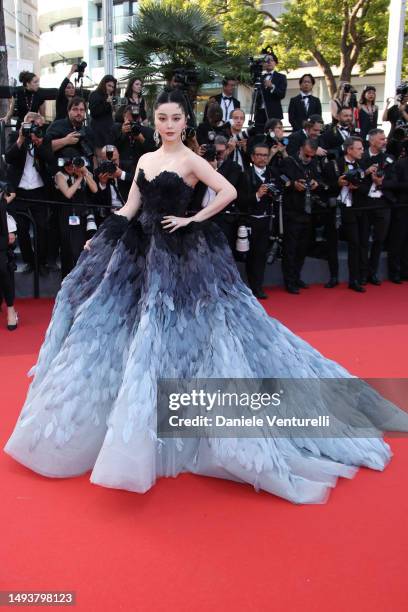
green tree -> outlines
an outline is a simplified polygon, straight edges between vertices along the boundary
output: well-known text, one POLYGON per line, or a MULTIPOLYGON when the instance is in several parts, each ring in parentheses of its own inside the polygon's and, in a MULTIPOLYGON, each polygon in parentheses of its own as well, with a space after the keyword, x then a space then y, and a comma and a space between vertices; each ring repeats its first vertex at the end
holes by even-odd
POLYGON ((323 71, 330 93, 335 94, 336 82, 330 66, 340 66, 340 80, 346 81, 350 80, 352 70, 357 63, 362 73, 366 72, 376 60, 385 58, 388 25, 388 0, 288 0, 285 5, 285 10, 278 19, 267 10, 268 4, 263 8, 258 0, 191 0, 197 3, 220 21, 223 34, 229 49, 241 52, 259 53, 262 47, 271 43, 280 60, 280 68, 291 69, 298 67, 300 62, 314 61, 323 71))
POLYGON ((174 68, 183 66, 188 69, 196 68, 198 72, 198 85, 213 79, 217 75, 232 74, 243 76, 245 72, 245 65, 241 58, 230 53, 215 21, 196 4, 186 3, 181 0, 149 0, 141 5, 137 22, 130 30, 127 40, 119 46, 119 51, 133 73, 143 78, 148 84, 171 79, 174 68))

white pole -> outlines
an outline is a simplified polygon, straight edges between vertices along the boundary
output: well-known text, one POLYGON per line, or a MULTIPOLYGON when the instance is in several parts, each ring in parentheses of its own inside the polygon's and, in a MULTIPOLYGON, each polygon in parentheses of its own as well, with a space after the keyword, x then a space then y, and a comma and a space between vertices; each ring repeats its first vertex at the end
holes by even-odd
POLYGON ((114 71, 114 35, 113 12, 113 0, 102 0, 102 15, 103 21, 104 43, 104 64, 105 74, 113 75, 114 71))
POLYGON ((14 0, 15 24, 16 48, 17 72, 20 70, 21 49, 20 42, 20 32, 21 26, 18 19, 21 19, 22 14, 20 11, 19 0, 14 0))
POLYGON ((395 91, 401 79, 402 63, 404 36, 404 29, 406 9, 406 0, 390 0, 389 11, 389 24, 386 68, 384 92, 384 109, 386 106, 386 98, 395 96, 395 91))

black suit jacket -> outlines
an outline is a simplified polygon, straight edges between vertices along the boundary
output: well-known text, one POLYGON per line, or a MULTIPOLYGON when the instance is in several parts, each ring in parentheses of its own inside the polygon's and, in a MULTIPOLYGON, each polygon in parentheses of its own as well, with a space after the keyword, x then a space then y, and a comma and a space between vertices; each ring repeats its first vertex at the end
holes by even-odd
MULTIPOLYGON (((335 156, 339 159, 344 153, 342 147, 344 140, 343 136, 340 132, 337 124, 329 124, 324 130, 321 135, 320 140, 321 146, 326 150, 329 155, 335 156)), ((356 133, 355 133, 353 129, 350 130, 350 135, 360 136, 356 133)))
MULTIPOLYGON (((7 174, 7 179, 11 186, 16 190, 21 180, 24 170, 27 154, 28 156, 28 146, 26 142, 20 147, 16 144, 18 137, 18 132, 11 132, 8 147, 5 154, 5 160, 8 165, 7 174)), ((43 144, 33 149, 36 167, 43 181, 45 186, 49 187, 52 181, 52 177, 56 170, 55 159, 50 144, 43 144)))
POLYGON ((289 121, 294 131, 301 130, 303 126, 303 122, 312 115, 317 115, 321 116, 322 110, 320 99, 314 96, 310 95, 307 113, 302 99, 302 95, 298 94, 297 96, 291 98, 289 104, 288 113, 289 121))
MULTIPOLYGON (((224 177, 236 188, 238 194, 237 199, 232 202, 220 213, 239 212, 244 212, 244 203, 246 196, 246 183, 244 174, 240 166, 231 160, 227 158, 217 170, 224 177)), ((191 207, 192 210, 200 210, 203 198, 207 189, 207 185, 199 181, 195 187, 191 207)), ((215 215, 214 220, 219 216, 215 215)))
MULTIPOLYGON (((396 165, 394 157, 390 153, 381 152, 375 156, 370 156, 369 151, 366 149, 360 163, 364 170, 365 170, 373 164, 377 163, 380 169, 383 169, 384 177, 382 187, 380 188, 383 193, 384 199, 391 204, 397 202, 397 193, 399 190, 399 185, 396 173, 396 165)), ((371 205, 375 204, 375 199, 369 198, 368 193, 372 184, 371 175, 368 175, 363 182, 367 184, 367 190, 368 203, 371 205)))
POLYGON ((307 136, 303 129, 298 130, 291 133, 288 138, 288 144, 286 148, 288 155, 293 156, 297 155, 301 146, 302 146, 307 139, 307 136))
MULTIPOLYGON (((283 114, 281 100, 286 96, 287 83, 287 79, 284 74, 274 71, 272 75, 272 82, 275 87, 273 91, 269 88, 264 86, 265 75, 262 76, 261 84, 263 96, 265 101, 266 112, 269 118, 274 118, 283 119, 283 114)), ((257 96, 256 111, 261 110, 262 100, 262 96, 257 96)))
MULTIPOLYGON (((232 98, 232 104, 230 107, 230 111, 234 110, 236 108, 240 108, 240 102, 237 98, 233 97, 232 98)), ((220 93, 215 96, 211 96, 219 103, 217 104, 221 104, 221 101, 224 94, 220 93)), ((205 106, 203 117, 203 122, 207 122, 208 101, 205 106)), ((229 120, 229 117, 226 119, 229 120)))
MULTIPOLYGON (((270 213, 273 202, 272 198, 267 195, 262 197, 259 202, 256 197, 256 193, 263 182, 256 173, 253 166, 250 166, 245 173, 247 184, 247 194, 243 201, 243 207, 247 212, 248 214, 259 215, 268 214, 270 213)), ((265 183, 274 182, 279 182, 279 173, 276 169, 266 165, 265 183)))

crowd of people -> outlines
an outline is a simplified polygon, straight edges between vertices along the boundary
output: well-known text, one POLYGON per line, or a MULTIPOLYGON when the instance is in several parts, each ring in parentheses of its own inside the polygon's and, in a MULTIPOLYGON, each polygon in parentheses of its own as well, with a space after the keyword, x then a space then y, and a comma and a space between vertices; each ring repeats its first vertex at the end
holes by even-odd
MULTIPOLYGON (((225 77, 221 94, 208 99, 202 122, 197 126, 193 116, 185 135, 185 144, 202 157, 237 188, 238 197, 214 220, 221 226, 236 258, 245 260, 248 284, 259 299, 266 298, 263 286, 266 263, 273 253, 281 255, 284 283, 288 293, 297 294, 308 286, 301 277, 305 256, 315 247, 313 236, 322 227, 328 265, 327 289, 338 286, 338 240, 346 240, 348 248, 349 288, 359 293, 366 292, 366 284, 380 285, 379 265, 382 249, 387 248, 389 277, 397 285, 408 279, 408 88, 399 88, 394 105, 388 104, 382 120, 392 122, 388 140, 379 125, 375 86, 364 87, 359 100, 350 83, 342 83, 331 103, 332 123, 323 125, 321 100, 312 94, 315 81, 311 74, 304 74, 299 81, 299 94, 290 99, 288 117, 293 130, 289 137, 284 133, 282 103, 287 87, 286 76, 277 71, 277 58, 273 54, 265 57, 251 125, 234 94, 237 82, 234 78, 225 77)), ((103 219, 125 204, 139 156, 160 146, 160 137, 149 124, 142 81, 135 77, 128 82, 123 99, 117 95, 118 85, 113 75, 104 76, 97 88, 85 99, 70 80, 78 68, 75 64, 60 86, 56 103, 56 119, 46 126, 43 97, 37 75, 25 72, 3 120, 8 124, 14 116, 17 125, 9 134, 4 157, 7 168, 2 184, 2 204, 0 220, 0 291, 8 309, 8 329, 16 329, 17 315, 14 309, 14 250, 17 238, 24 264, 23 273, 33 273, 36 255, 42 276, 60 267, 63 279, 74 267, 86 241, 92 236, 103 219), (35 246, 31 229, 34 221, 35 246)), ((190 211, 207 206, 216 194, 199 183, 195 189, 190 211)), ((180 87, 188 95, 176 77, 167 87, 180 87)))

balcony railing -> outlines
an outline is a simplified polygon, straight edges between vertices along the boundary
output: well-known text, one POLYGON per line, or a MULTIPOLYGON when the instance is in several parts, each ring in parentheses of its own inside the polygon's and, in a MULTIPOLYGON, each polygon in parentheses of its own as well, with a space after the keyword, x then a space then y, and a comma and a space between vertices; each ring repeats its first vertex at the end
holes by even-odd
MULTIPOLYGON (((137 19, 136 14, 131 16, 125 16, 115 17, 113 21, 114 29, 114 35, 123 35, 128 33, 129 27, 135 24, 137 19)), ((95 21, 92 25, 92 37, 97 38, 103 38, 103 21, 95 21)))

